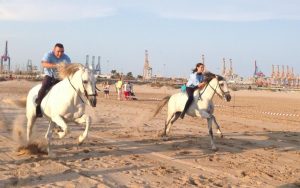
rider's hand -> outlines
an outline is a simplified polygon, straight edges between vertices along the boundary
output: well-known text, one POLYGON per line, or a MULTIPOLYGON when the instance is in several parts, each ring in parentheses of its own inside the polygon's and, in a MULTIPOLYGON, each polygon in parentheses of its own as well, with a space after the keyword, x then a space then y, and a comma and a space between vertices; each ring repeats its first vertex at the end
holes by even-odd
POLYGON ((64 62, 60 62, 62 63, 55 64, 55 66, 57 69, 61 68, 65 66, 65 63, 64 62))
POLYGON ((202 89, 205 85, 207 83, 204 82, 202 82, 198 84, 198 88, 202 89))

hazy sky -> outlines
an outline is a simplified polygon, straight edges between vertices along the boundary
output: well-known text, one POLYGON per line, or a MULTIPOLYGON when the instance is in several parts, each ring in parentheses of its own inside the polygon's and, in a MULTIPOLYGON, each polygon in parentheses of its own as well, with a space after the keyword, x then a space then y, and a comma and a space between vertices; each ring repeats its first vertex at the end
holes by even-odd
POLYGON ((153 74, 162 74, 166 76, 174 76, 187 77, 191 70, 201 59, 201 54, 205 55, 207 69, 220 74, 223 56, 228 61, 232 59, 234 71, 240 75, 247 77, 252 75, 254 71, 254 61, 257 61, 259 69, 267 75, 271 74, 272 65, 287 65, 294 68, 294 73, 300 74, 300 0, 159 0, 50 0, 0 0, 0 53, 3 54, 5 41, 9 42, 9 54, 12 60, 12 69, 18 64, 25 68, 28 59, 32 59, 33 64, 40 65, 40 61, 45 52, 50 51, 55 43, 60 42, 64 44, 66 53, 70 56, 73 62, 85 63, 85 58, 87 54, 101 57, 102 70, 105 72, 115 69, 124 73, 131 71, 135 76, 142 73, 144 61, 144 50, 148 50, 150 63, 153 68, 153 74))

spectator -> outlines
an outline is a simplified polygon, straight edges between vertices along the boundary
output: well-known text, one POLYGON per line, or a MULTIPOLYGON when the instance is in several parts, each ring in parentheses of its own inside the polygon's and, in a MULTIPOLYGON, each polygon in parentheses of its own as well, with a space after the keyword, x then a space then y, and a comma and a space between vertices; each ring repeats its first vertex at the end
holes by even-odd
POLYGON ((108 100, 109 96, 109 90, 110 86, 108 82, 106 82, 103 84, 104 98, 107 98, 108 100))
POLYGON ((121 76, 118 81, 117 81, 115 85, 117 93, 117 98, 118 100, 122 100, 122 88, 123 82, 121 76))

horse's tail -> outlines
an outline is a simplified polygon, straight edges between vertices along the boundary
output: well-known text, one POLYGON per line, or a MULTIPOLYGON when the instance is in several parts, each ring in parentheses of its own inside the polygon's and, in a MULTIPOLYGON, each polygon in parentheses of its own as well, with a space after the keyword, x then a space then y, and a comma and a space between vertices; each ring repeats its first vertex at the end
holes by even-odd
POLYGON ((158 105, 152 117, 153 118, 157 115, 166 104, 169 100, 171 96, 167 96, 162 99, 162 100, 158 105))
POLYGON ((7 99, 1 100, 5 103, 11 105, 17 106, 22 108, 26 108, 26 98, 22 98, 20 99, 15 100, 9 99, 7 99))

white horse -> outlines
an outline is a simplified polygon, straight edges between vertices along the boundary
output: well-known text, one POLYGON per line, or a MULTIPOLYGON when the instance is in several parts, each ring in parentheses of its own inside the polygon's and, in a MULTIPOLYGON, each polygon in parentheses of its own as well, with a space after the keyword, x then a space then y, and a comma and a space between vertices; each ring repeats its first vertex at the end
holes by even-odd
MULTIPOLYGON (((222 134, 219 126, 216 121, 214 114, 213 116, 214 106, 212 100, 216 92, 221 98, 224 98, 228 103, 231 99, 231 96, 227 86, 227 84, 224 78, 220 76, 216 75, 212 73, 206 73, 205 75, 207 83, 205 87, 201 90, 197 89, 194 93, 194 98, 193 102, 190 106, 186 113, 188 115, 194 117, 199 117, 207 119, 209 133, 211 142, 212 150, 218 150, 214 143, 212 127, 212 122, 214 122, 218 128, 218 132, 222 134)), ((164 105, 168 102, 168 112, 167 118, 165 124, 165 128, 162 136, 166 137, 168 134, 172 125, 179 117, 185 106, 186 102, 188 98, 187 94, 181 92, 164 98, 160 105, 159 104, 157 108, 153 117, 157 115, 164 105)))
MULTIPOLYGON (((92 72, 87 68, 80 64, 73 63, 60 66, 59 71, 59 75, 63 80, 53 86, 43 99, 41 105, 41 109, 44 116, 49 120, 49 125, 45 137, 48 143, 47 151, 50 156, 50 144, 52 136, 52 131, 56 123, 61 129, 60 133, 58 131, 59 138, 63 138, 67 134, 68 130, 67 122, 74 122, 78 124, 85 124, 85 130, 79 137, 79 145, 86 139, 91 121, 91 117, 85 114, 85 105, 87 104, 94 107, 96 106, 96 80, 92 72)), ((27 128, 27 140, 30 144, 30 138, 32 133, 32 129, 36 120, 36 107, 35 100, 41 87, 41 83, 31 89, 28 94, 26 104, 27 128)))

